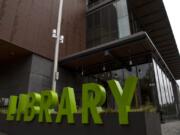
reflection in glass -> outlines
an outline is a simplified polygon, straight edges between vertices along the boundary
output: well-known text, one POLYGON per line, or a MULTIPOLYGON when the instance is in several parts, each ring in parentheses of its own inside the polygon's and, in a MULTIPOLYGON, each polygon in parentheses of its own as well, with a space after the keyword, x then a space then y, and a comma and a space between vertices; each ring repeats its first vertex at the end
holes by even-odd
MULTIPOLYGON (((154 95, 155 87, 155 79, 153 73, 153 67, 151 63, 146 63, 148 64, 144 64, 136 66, 132 66, 132 67, 127 69, 125 68, 120 69, 102 73, 94 75, 90 75, 92 76, 89 78, 94 78, 94 81, 95 79, 97 83, 102 84, 106 88, 108 97, 107 99, 108 101, 106 105, 105 106, 111 109, 114 103, 113 98, 107 84, 107 80, 115 79, 119 81, 123 88, 124 86, 125 80, 130 76, 136 76, 139 78, 138 83, 137 89, 133 99, 132 108, 140 108, 151 105, 154 106, 155 106, 155 93, 154 95)), ((114 108, 116 108, 115 105, 114 108)))
POLYGON ((164 85, 163 82, 162 73, 160 67, 157 65, 158 76, 157 76, 159 79, 159 83, 161 91, 162 103, 164 105, 167 103, 165 95, 164 85))
POLYGON ((87 15, 87 46, 88 48, 92 47, 105 43, 116 40, 123 37, 130 35, 130 30, 128 13, 126 0, 120 0, 116 1, 103 7, 101 7, 91 12, 87 15))
POLYGON ((176 108, 174 100, 175 100, 174 97, 172 84, 172 80, 161 68, 156 62, 157 61, 153 60, 153 63, 149 63, 133 66, 127 68, 123 68, 106 72, 93 75, 90 75, 86 78, 90 78, 86 81, 96 82, 103 85, 105 88, 107 92, 107 99, 106 103, 103 107, 110 109, 117 110, 117 108, 111 92, 107 84, 107 80, 115 79, 119 81, 123 89, 125 81, 129 76, 137 76, 139 80, 138 81, 137 87, 136 91, 134 95, 132 105, 131 103, 132 110, 139 111, 143 111, 152 110, 157 111, 162 113, 163 118, 170 117, 175 117, 176 115, 176 108))
POLYGON ((168 92, 168 89, 166 79, 167 78, 163 71, 162 70, 163 77, 163 81, 164 85, 165 95, 167 102, 166 104, 170 103, 168 92))
POLYGON ((163 118, 167 119, 171 117, 176 117, 176 114, 177 112, 174 100, 174 97, 172 83, 172 79, 169 75, 164 72, 156 62, 157 61, 153 60, 155 75, 157 91, 158 91, 158 95, 160 107, 160 111, 163 117, 163 118))
POLYGON ((163 102, 162 104, 161 92, 160 88, 160 84, 158 76, 158 73, 157 66, 154 60, 153 59, 154 70, 156 82, 156 85, 158 94, 158 98, 160 106, 162 106, 163 102))

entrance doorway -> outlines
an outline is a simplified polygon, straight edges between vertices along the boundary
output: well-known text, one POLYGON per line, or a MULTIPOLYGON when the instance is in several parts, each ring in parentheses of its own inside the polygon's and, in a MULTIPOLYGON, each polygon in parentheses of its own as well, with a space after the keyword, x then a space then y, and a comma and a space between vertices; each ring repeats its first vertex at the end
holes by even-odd
POLYGON ((141 110, 146 109, 149 107, 156 109, 157 101, 157 96, 154 76, 152 63, 148 63, 146 64, 139 65, 135 66, 132 66, 128 68, 124 68, 110 71, 107 71, 106 73, 105 68, 103 73, 88 75, 88 81, 92 81, 102 85, 105 87, 107 94, 107 100, 104 106, 106 108, 116 110, 117 108, 111 92, 106 81, 114 79, 118 81, 123 89, 125 81, 129 76, 134 76, 138 77, 139 80, 138 81, 136 92, 135 92, 132 104, 132 108, 136 110, 141 110))

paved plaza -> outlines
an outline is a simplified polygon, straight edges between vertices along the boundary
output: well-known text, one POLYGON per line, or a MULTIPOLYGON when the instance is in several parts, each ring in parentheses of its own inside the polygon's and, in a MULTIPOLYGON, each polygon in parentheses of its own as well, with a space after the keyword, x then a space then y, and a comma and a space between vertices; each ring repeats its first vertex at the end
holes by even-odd
POLYGON ((170 122, 163 124, 162 125, 162 135, 180 135, 180 121, 172 121, 174 122, 170 122))

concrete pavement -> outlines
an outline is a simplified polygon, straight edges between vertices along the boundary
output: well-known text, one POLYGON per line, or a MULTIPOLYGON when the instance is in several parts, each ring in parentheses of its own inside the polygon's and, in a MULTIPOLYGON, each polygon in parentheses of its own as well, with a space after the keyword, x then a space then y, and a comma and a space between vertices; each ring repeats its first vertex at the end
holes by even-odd
POLYGON ((162 124, 161 128, 162 126, 162 135, 180 135, 180 121, 173 121, 171 122, 170 122, 163 124, 162 124))

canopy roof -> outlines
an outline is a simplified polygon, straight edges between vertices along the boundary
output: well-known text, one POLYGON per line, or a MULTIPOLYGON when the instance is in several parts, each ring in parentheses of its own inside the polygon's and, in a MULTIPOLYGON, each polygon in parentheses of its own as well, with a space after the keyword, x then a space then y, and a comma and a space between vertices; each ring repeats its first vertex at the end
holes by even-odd
POLYGON ((140 23, 141 30, 146 31, 154 43, 156 47, 169 67, 171 70, 176 79, 180 79, 180 58, 176 43, 171 27, 167 14, 165 9, 164 4, 162 0, 129 0, 129 3, 130 7, 135 15, 136 18, 135 18, 138 22, 139 25, 140 23))
POLYGON ((87 74, 103 72, 103 66, 107 67, 106 68, 106 71, 111 70, 113 70, 119 68, 127 68, 129 67, 129 63, 131 60, 133 65, 142 64, 151 61, 152 57, 152 55, 155 56, 158 61, 167 72, 167 73, 173 77, 173 76, 170 70, 166 64, 150 38, 147 34, 146 32, 140 32, 130 36, 117 40, 95 47, 86 50, 72 55, 65 58, 61 60, 60 64, 64 67, 70 69, 68 70, 73 70, 81 72, 83 70, 84 73, 87 74))

